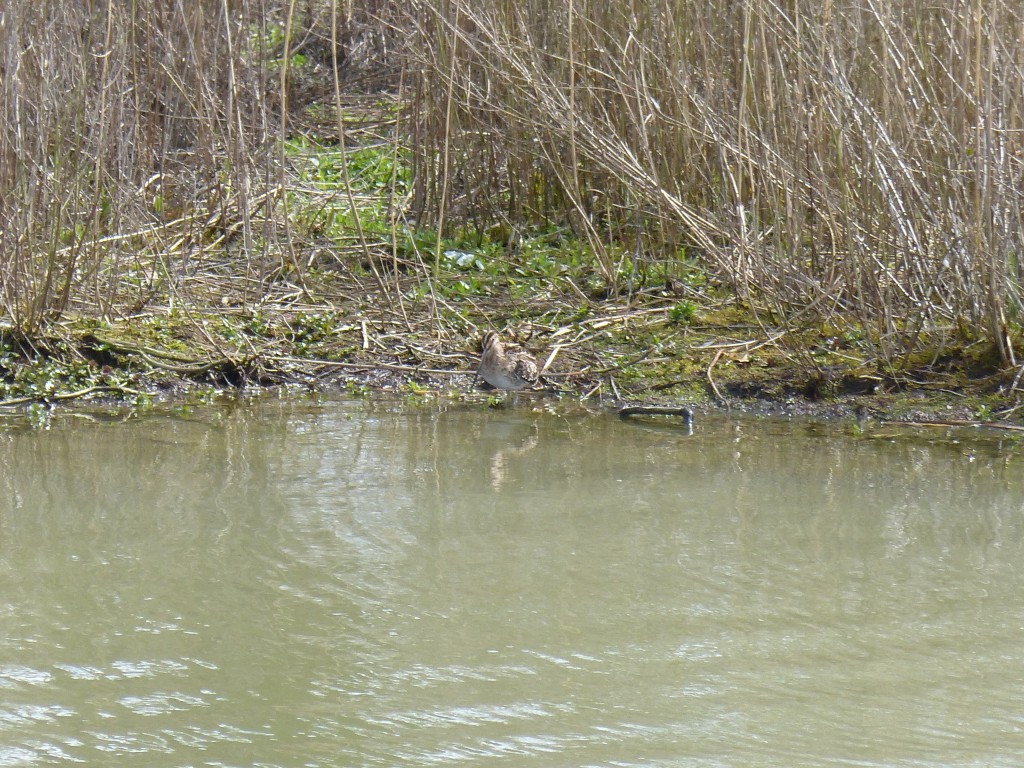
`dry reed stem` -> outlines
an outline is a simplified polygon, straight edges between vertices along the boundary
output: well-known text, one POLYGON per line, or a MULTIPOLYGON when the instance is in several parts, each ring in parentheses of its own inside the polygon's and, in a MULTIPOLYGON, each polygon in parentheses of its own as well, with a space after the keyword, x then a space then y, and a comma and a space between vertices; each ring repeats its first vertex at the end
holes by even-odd
MULTIPOLYGON (((127 318, 156 305, 195 317, 224 301, 245 311, 264 306, 337 306, 371 299, 382 316, 448 340, 472 325, 479 306, 451 302, 441 289, 441 240, 402 259, 398 235, 413 215, 424 225, 505 232, 513 261, 519 232, 566 221, 592 253, 594 268, 611 291, 634 297, 636 275, 672 280, 698 262, 755 308, 762 336, 821 321, 854 327, 887 366, 905 365, 920 348, 984 337, 1007 367, 1019 366, 1024 265, 1024 72, 1021 40, 1024 9, 1009 2, 798 3, 654 0, 640 5, 588 0, 417 0, 411 4, 200 0, 171 7, 101 3, 34 4, 0 0, 0 307, 8 323, 30 334, 68 313, 127 318), (343 158, 351 145, 375 134, 399 157, 399 141, 411 147, 416 173, 410 200, 386 189, 390 232, 370 235, 362 212, 371 204, 353 188, 345 160, 340 196, 354 223, 352 234, 327 243, 297 223, 294 193, 328 208, 334 202, 299 183, 285 144, 310 122, 306 104, 328 104, 343 158), (362 134, 345 119, 355 101, 343 68, 357 69, 356 50, 385 50, 401 35, 401 56, 380 54, 405 106, 396 117, 367 119, 362 134), (348 282, 345 293, 316 302, 309 275, 325 252, 342 273, 365 267, 375 285, 348 282), (317 54, 324 67, 306 79, 296 55, 317 54), (424 285, 430 302, 428 319, 408 296, 424 285)), ((562 278, 578 303, 591 300, 582 281, 562 278)))
POLYGON ((897 10, 883 3, 830 3, 824 8, 784 6, 762 0, 742 4, 653 1, 640 10, 615 3, 488 0, 473 2, 418 2, 419 93, 457 93, 463 98, 440 131, 425 95, 415 145, 420 164, 419 209, 439 211, 430 158, 444 152, 446 173, 475 179, 460 201, 442 199, 479 219, 509 219, 515 227, 566 218, 593 247, 597 266, 610 283, 619 279, 602 246, 616 239, 637 241, 626 260, 671 264, 682 248, 694 252, 740 293, 782 318, 811 314, 860 324, 886 359, 908 354, 951 323, 994 342, 1004 360, 1012 365, 1021 293, 1023 162, 1024 82, 1019 35, 1024 11, 1014 4, 904 3, 897 10), (484 173, 478 163, 482 157, 494 158, 484 173), (495 199, 508 199, 506 210, 495 208, 495 199), (436 29, 451 44, 437 46, 436 29))

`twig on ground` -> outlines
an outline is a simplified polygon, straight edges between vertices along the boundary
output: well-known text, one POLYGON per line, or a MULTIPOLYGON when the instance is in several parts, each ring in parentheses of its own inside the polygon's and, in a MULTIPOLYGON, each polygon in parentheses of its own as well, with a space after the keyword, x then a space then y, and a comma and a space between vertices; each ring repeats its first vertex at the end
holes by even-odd
POLYGON ((712 361, 706 371, 706 377, 715 395, 719 402, 729 408, 729 403, 722 395, 714 381, 712 374, 712 370, 722 355, 725 350, 719 349, 716 353, 712 361))
POLYGON ((601 375, 618 370, 622 370, 629 366, 635 365, 643 361, 649 357, 654 350, 653 346, 639 355, 622 363, 618 363, 595 371, 594 374, 601 375))
POLYGON ((562 347, 559 345, 555 345, 543 365, 540 371, 540 374, 545 374, 560 352, 562 347))

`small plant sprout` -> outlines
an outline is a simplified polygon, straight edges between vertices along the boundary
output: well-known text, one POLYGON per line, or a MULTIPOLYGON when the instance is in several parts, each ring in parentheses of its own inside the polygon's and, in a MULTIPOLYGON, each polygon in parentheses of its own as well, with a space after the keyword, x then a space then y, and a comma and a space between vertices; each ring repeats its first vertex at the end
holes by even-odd
POLYGON ((669 311, 669 321, 674 324, 689 325, 695 319, 697 307, 693 302, 687 300, 683 300, 671 307, 669 311))

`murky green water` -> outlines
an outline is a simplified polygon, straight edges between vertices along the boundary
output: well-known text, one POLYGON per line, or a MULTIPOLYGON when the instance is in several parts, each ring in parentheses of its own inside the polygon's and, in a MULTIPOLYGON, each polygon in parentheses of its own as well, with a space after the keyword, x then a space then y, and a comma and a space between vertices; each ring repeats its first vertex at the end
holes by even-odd
POLYGON ((0 765, 237 766, 1017 766, 1024 762, 1024 464, 1014 444, 951 442, 944 433, 853 440, 841 428, 716 418, 699 421, 694 432, 593 418, 469 407, 433 413, 377 404, 264 402, 251 407, 201 410, 185 417, 151 415, 116 424, 58 417, 48 431, 5 430, 0 442, 0 765))

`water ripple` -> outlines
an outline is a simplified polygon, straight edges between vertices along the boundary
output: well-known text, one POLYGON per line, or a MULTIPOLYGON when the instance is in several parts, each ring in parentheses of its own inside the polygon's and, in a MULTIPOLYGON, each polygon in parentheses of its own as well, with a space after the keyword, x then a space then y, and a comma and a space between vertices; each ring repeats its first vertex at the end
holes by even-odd
POLYGON ((178 692, 160 692, 142 696, 124 696, 117 701, 124 707, 137 714, 150 716, 183 711, 196 707, 209 705, 203 698, 178 692))
POLYGON ((0 618, 0 768, 54 764, 311 766, 478 766, 626 768, 1018 766, 1024 764, 1020 684, 1024 676, 1024 514, 1024 477, 1018 450, 965 463, 959 453, 925 441, 869 441, 823 430, 813 437, 791 424, 704 420, 693 440, 600 417, 577 422, 514 406, 495 410, 274 402, 208 411, 202 421, 145 417, 110 430, 61 428, 0 437, 0 618))
POLYGON ((20 665, 5 665, 0 667, 0 687, 16 687, 18 683, 36 686, 51 683, 54 676, 48 671, 20 665))
POLYGON ((367 723, 386 726, 447 727, 454 725, 475 725, 485 723, 509 723, 515 720, 527 720, 551 716, 557 711, 565 711, 565 708, 532 702, 521 702, 513 704, 441 707, 429 710, 419 710, 394 713, 381 717, 367 717, 367 723))

